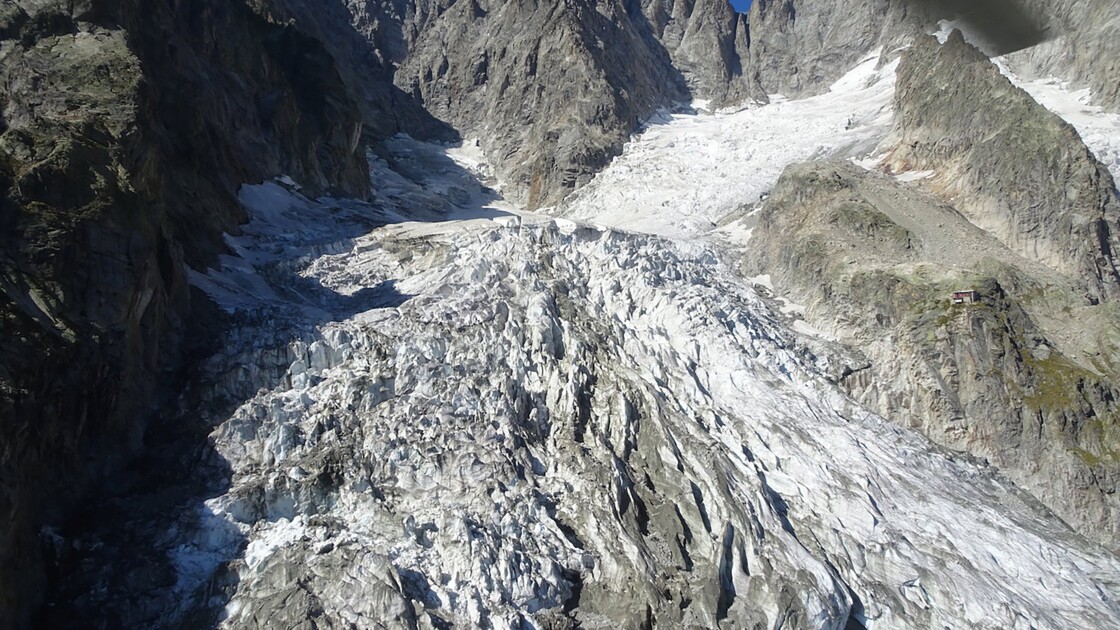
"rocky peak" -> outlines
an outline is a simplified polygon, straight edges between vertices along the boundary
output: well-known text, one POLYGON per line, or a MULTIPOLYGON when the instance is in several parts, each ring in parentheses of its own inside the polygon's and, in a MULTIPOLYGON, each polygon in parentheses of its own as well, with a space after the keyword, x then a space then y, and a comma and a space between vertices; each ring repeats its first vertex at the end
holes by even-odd
POLYGON ((643 10, 658 39, 669 53, 674 66, 681 71, 694 97, 709 100, 716 106, 739 102, 747 95, 744 73, 746 64, 748 29, 746 16, 735 12, 728 2, 717 0, 647 0, 643 5, 643 10))
POLYGON ((1120 296, 1120 282, 1115 257, 1120 206, 1112 176, 1084 144, 1074 128, 1011 83, 985 55, 965 41, 958 30, 942 45, 934 37, 922 37, 903 56, 895 98, 897 147, 889 159, 896 170, 935 170, 943 192, 956 198, 955 204, 972 220, 1018 252, 1082 281, 1091 300, 1109 300, 1120 296))

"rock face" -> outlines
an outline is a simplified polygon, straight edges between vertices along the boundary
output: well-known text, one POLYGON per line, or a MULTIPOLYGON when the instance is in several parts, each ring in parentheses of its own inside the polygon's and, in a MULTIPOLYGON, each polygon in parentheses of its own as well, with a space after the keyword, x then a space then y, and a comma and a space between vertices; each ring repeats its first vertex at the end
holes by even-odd
POLYGON ((55 517, 90 485, 138 448, 151 407, 176 367, 189 303, 184 260, 198 264, 213 260, 223 231, 233 231, 244 215, 233 194, 240 182, 283 172, 302 178, 309 186, 362 196, 369 190, 368 170, 359 143, 362 120, 323 47, 297 29, 268 21, 246 3, 197 1, 175 3, 101 2, 6 2, 0 10, 0 73, 3 79, 0 175, 3 300, 0 305, 5 340, 0 358, 0 476, 6 481, 0 500, 0 625, 16 626, 44 587, 36 528, 48 509, 55 517))
POLYGON ((553 205, 581 185, 619 153, 629 134, 656 110, 688 102, 692 97, 710 99, 717 105, 737 102, 746 94, 740 53, 745 50, 746 22, 722 0, 624 2, 620 0, 546 1, 523 3, 496 0, 485 2, 386 2, 382 0, 348 0, 352 20, 383 62, 394 67, 394 83, 466 136, 479 138, 509 196, 533 207, 553 205))
POLYGON ((822 93, 868 51, 879 45, 889 52, 907 45, 914 36, 938 32, 940 20, 948 20, 969 33, 969 41, 981 47, 990 56, 1010 54, 1010 64, 1025 75, 1053 75, 1078 84, 1092 87, 1097 103, 1115 108, 1117 95, 1116 66, 1119 57, 1114 6, 1107 0, 1084 2, 1077 0, 987 0, 978 3, 967 0, 861 0, 854 2, 787 0, 763 0, 753 3, 748 17, 750 38, 740 50, 751 96, 763 101, 767 94, 780 93, 792 98, 822 93))
POLYGON ((936 170, 938 186, 974 223, 992 233, 1014 250, 1084 282, 1085 291, 1095 300, 1120 298, 1120 275, 1117 271, 1118 226, 1120 207, 1113 178, 1080 139, 1073 127, 1035 102, 1028 94, 1013 86, 982 53, 965 42, 958 30, 942 46, 932 37, 921 38, 903 56, 895 97, 897 146, 888 159, 895 170, 936 170))
POLYGON ((685 84, 641 12, 631 12, 618 0, 563 2, 546 0, 526 4, 502 1, 491 2, 421 3, 409 5, 402 16, 406 46, 389 50, 399 56, 394 81, 438 117, 449 121, 466 135, 480 137, 510 195, 533 207, 551 204, 588 179, 618 152, 631 131, 657 108, 689 100, 685 84))
MULTIPOLYGON (((333 59, 339 75, 352 95, 362 114, 368 138, 375 142, 402 131, 419 138, 448 142, 458 141, 461 137, 447 123, 435 118, 419 103, 393 84, 392 55, 386 54, 393 46, 368 35, 368 20, 353 16, 348 6, 359 11, 357 3, 348 3, 341 0, 270 0, 259 3, 258 10, 275 24, 292 24, 302 33, 318 41, 333 59)), ((315 73, 315 68, 302 68, 300 72, 315 73)))
POLYGON ((749 79, 752 96, 763 101, 771 94, 780 94, 793 98, 820 93, 851 68, 870 50, 878 45, 887 20, 890 3, 886 0, 868 0, 848 3, 834 2, 800 2, 796 0, 757 0, 752 4, 749 14, 749 79))
POLYGON ((744 70, 747 66, 748 40, 749 36, 746 16, 733 11, 729 3, 716 0, 647 0, 643 5, 643 11, 650 23, 656 36, 669 53, 672 63, 683 75, 694 97, 711 100, 714 107, 738 103, 747 96, 747 85, 744 70))
POLYGON ((1120 47, 1120 22, 1113 3, 1108 0, 1032 0, 1028 4, 1038 12, 1049 17, 1052 39, 1039 46, 1011 55, 1015 70, 1027 76, 1054 76, 1091 89, 1093 102, 1112 111, 1120 111, 1120 47))
POLYGON ((807 306, 809 321, 869 357, 840 382, 855 398, 901 423, 917 428, 940 444, 986 459, 1053 509, 1084 535, 1113 546, 1120 531, 1120 507, 1115 492, 1120 473, 1116 417, 1120 391, 1116 387, 1117 337, 1110 329, 1117 312, 1110 306, 1090 306, 1079 296, 1076 283, 1014 252, 935 197, 847 163, 810 163, 789 168, 761 211, 747 270, 768 273, 793 299, 807 306), (965 287, 979 293, 980 303, 953 305, 950 294, 965 287), (1076 330, 1085 337, 1078 343, 1067 341, 1076 330))

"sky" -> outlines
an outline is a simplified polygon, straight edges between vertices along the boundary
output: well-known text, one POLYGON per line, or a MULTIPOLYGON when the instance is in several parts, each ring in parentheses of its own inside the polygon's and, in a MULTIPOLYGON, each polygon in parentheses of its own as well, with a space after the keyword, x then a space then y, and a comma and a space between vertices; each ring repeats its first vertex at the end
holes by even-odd
POLYGON ((750 8, 752 0, 730 0, 732 7, 737 11, 741 13, 745 13, 750 8))

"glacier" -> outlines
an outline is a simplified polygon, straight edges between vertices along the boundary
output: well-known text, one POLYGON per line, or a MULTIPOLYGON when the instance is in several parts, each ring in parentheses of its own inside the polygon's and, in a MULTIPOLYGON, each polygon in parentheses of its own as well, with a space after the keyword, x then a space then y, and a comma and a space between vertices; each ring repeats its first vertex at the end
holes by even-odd
POLYGON ((890 126, 894 68, 874 54, 823 96, 727 112, 667 116, 650 124, 604 172, 553 215, 525 212, 503 200, 475 144, 447 148, 398 136, 369 158, 376 187, 372 201, 309 197, 289 178, 244 187, 239 195, 251 218, 217 268, 190 277, 219 306, 230 325, 216 354, 202 363, 182 410, 206 428, 212 451, 194 465, 212 479, 205 493, 146 515, 152 564, 167 563, 175 579, 142 590, 130 584, 125 605, 104 583, 82 597, 120 607, 120 624, 171 628, 215 617, 222 627, 555 628, 681 627, 770 628, 1102 628, 1120 620, 1120 559, 1082 538, 985 463, 938 448, 917 433, 877 417, 842 394, 834 382, 859 367, 843 348, 798 320, 798 307, 770 297, 765 278, 742 278, 736 260, 751 231, 742 218, 790 162, 841 155, 870 164, 890 126))
POLYGON ((651 120, 610 165, 551 212, 570 219, 676 238, 699 236, 726 222, 728 217, 751 207, 767 194, 787 166, 808 160, 838 157, 862 158, 872 153, 889 131, 893 117, 892 99, 898 59, 884 60, 884 51, 878 49, 865 56, 858 65, 819 96, 793 101, 772 94, 768 105, 751 104, 742 109, 709 111, 694 103, 693 113, 663 113, 651 120))
MULTIPOLYGON (((231 414, 212 418, 215 450, 229 466, 229 488, 179 516, 177 531, 162 546, 177 568, 182 611, 201 604, 219 606, 226 627, 261 627, 313 615, 325 627, 645 627, 981 628, 1106 627, 1120 617, 1117 558, 1085 541, 984 464, 939 449, 915 433, 887 422, 846 399, 832 383, 850 366, 842 348, 792 327, 790 317, 734 271, 734 251, 717 239, 667 237, 517 211, 459 170, 418 169, 425 179, 396 179, 375 159, 386 186, 374 203, 304 197, 292 181, 270 182, 241 191, 253 221, 229 243, 236 254, 194 281, 239 321, 222 352, 208 361, 209 388, 242 400, 231 414), (415 215, 418 198, 434 208, 438 197, 454 210, 415 215), (217 567, 226 567, 225 592, 214 595, 217 567)), ((480 164, 467 153, 398 137, 394 162, 454 159, 472 169, 480 164)))

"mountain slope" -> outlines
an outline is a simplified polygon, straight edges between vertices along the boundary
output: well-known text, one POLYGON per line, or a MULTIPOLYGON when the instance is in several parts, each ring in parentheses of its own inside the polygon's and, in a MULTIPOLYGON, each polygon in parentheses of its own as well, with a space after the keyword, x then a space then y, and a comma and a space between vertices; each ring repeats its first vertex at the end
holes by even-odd
POLYGON ((1013 86, 981 52, 967 44, 957 30, 941 45, 932 38, 921 38, 905 53, 896 94, 896 146, 887 160, 895 170, 936 170, 936 185, 973 222, 992 233, 1011 248, 1085 282, 1085 291, 1096 300, 1115 299, 1120 293, 1120 275, 1115 258, 1120 203, 1112 176, 1083 143, 1073 127, 1035 102, 1027 93, 1013 86))
POLYGON ((1115 545, 1119 510, 1114 498, 1116 472, 1115 389, 1115 307, 1089 305, 1080 294, 1078 283, 1014 252, 936 197, 847 163, 812 163, 789 168, 758 216, 747 259, 748 273, 766 273, 781 295, 804 306, 809 324, 867 356, 867 364, 843 380, 842 386, 858 400, 902 425, 917 428, 939 444, 985 459, 1038 498, 1084 535, 1107 545, 1115 545), (952 305, 951 293, 964 289, 978 291, 978 305, 952 305))
MULTIPOLYGON (((1117 618, 1115 557, 1066 528, 1036 497, 1085 535, 1114 545, 1116 449, 1115 189, 1106 169, 1071 129, 1018 93, 962 41, 918 44, 905 68, 890 159, 866 158, 888 130, 895 54, 937 16, 882 2, 757 2, 749 26, 718 0, 526 2, 346 0, 20 2, 0 7, 3 280, 0 420, 3 528, 0 532, 0 624, 22 626, 49 579, 49 600, 33 621, 45 627, 328 625, 607 627, 653 625, 1104 627, 1117 618), (688 118, 659 111, 697 97, 721 105, 778 93, 819 97, 688 118), (517 213, 556 202, 573 217, 670 236, 662 238, 517 213), (865 168, 930 170, 872 174, 842 162, 780 169, 816 157, 858 157, 865 168), (963 285, 981 290, 980 304, 952 308, 946 295, 963 285), (452 154, 398 134, 446 141, 470 138, 452 154), (745 281, 735 259, 746 248, 752 271, 772 274, 745 281), (478 169, 515 202, 502 202, 468 170, 478 169), (744 175, 722 162, 730 152, 756 167, 744 175), (983 460, 947 453, 901 425, 983 460), (795 142, 763 128, 799 126, 795 142), (989 111, 1011 112, 1018 126, 993 121, 989 111)), ((1108 98, 1112 46, 1103 3, 1048 3, 1069 34, 1052 64, 1031 52, 1005 61, 1018 71, 1055 72, 1108 98), (1092 38, 1092 57, 1075 51, 1080 36, 1092 38)), ((1098 124, 1089 147, 1108 145, 1111 131, 1098 124)))
POLYGON ((869 373, 856 375, 846 386, 853 395, 886 416, 921 429, 936 442, 991 460, 1085 535, 1114 546, 1120 513, 1114 500, 1116 464, 1116 309, 1111 302, 1120 286, 1115 271, 1116 228, 1120 212, 1113 178, 1070 126, 1000 75, 998 67, 954 32, 943 45, 932 37, 920 39, 903 53, 895 99, 895 127, 885 145, 884 170, 900 173, 901 182, 872 176, 851 165, 809 165, 788 169, 761 210, 747 257, 750 274, 767 273, 786 296, 807 307, 812 324, 862 351, 870 358, 869 373), (948 297, 961 288, 979 289, 981 305, 955 308, 948 297))

